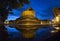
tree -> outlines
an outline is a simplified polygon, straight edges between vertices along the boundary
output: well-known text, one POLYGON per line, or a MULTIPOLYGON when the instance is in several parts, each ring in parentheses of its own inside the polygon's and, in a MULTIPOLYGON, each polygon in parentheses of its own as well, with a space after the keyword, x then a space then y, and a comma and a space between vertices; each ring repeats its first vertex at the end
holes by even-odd
POLYGON ((3 23, 7 17, 7 16, 9 12, 9 10, 19 8, 17 7, 21 7, 25 4, 23 3, 28 4, 29 3, 28 0, 18 0, 20 1, 14 0, 0 0, 0 31, 1 41, 6 41, 6 40, 8 36, 6 29, 3 24, 2 26, 1 23, 3 23), (5 8, 9 7, 8 8, 8 9, 5 8))
POLYGON ((23 3, 28 4, 29 4, 29 1, 27 0, 17 0, 19 1, 15 0, 3 0, 5 1, 1 0, 0 1, 0 16, 4 17, 2 18, 3 22, 6 18, 6 16, 7 16, 9 12, 7 11, 14 9, 19 8, 17 7, 21 7, 25 4, 23 3), (8 8, 8 9, 5 8, 9 7, 8 8))

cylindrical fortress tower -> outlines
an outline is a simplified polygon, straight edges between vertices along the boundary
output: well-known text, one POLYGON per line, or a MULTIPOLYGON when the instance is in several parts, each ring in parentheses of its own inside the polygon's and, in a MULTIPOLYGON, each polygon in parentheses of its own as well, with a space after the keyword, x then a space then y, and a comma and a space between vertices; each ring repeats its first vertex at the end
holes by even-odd
POLYGON ((22 12, 21 17, 35 17, 35 12, 30 8, 28 8, 28 9, 22 12))

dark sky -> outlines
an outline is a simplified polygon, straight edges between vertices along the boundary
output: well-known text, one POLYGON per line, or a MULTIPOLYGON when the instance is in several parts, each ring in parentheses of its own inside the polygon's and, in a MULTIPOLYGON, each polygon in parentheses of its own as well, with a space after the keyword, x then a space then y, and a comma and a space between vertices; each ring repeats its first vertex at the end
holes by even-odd
MULTIPOLYGON (((30 4, 29 5, 25 4, 24 5, 22 8, 14 9, 11 11, 15 14, 11 15, 10 13, 7 19, 8 20, 14 20, 19 17, 19 15, 22 13, 20 12, 30 7, 35 11, 35 17, 42 20, 48 19, 52 20, 50 19, 53 19, 53 8, 59 8, 60 6, 60 0, 29 0, 30 2, 30 4)), ((36 37, 37 35, 36 40, 40 40, 39 39, 42 40, 40 39, 44 40, 42 39, 46 37, 49 35, 48 33, 50 29, 42 28, 44 29, 40 29, 35 33, 37 33, 36 37), (38 38, 38 37, 39 37, 40 38, 38 38)), ((13 33, 11 34, 14 34, 16 36, 14 33, 14 32, 18 33, 18 31, 14 28, 10 28, 9 26, 8 31, 10 35, 12 31, 13 33)))

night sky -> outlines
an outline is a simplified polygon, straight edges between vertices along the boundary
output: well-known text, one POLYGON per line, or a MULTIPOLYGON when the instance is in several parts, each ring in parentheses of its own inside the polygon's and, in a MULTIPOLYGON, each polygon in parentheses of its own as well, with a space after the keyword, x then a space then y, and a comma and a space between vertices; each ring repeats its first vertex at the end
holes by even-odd
MULTIPOLYGON (((15 20, 15 19, 20 17, 21 12, 25 10, 30 7, 35 11, 35 17, 41 20, 46 20, 47 19, 52 20, 53 18, 53 9, 55 8, 59 8, 60 6, 60 0, 29 0, 30 2, 30 4, 26 5, 28 4, 24 4, 24 6, 22 8, 12 9, 13 14, 11 14, 9 13, 7 20, 15 20)), ((37 40, 41 41, 47 37, 49 37, 50 33, 50 30, 52 30, 52 27, 48 28, 42 28, 38 30, 37 30, 35 34, 36 34, 36 36, 33 40, 39 41, 37 40)), ((20 35, 18 30, 14 28, 7 27, 8 34, 11 35, 12 34, 14 38, 18 37, 20 35), (15 33, 16 33, 16 34, 15 35, 15 33)))

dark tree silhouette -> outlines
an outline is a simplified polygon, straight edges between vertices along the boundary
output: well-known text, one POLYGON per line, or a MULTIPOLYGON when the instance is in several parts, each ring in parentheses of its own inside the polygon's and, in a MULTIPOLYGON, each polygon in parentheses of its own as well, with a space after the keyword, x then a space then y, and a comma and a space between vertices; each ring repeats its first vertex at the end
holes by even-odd
POLYGON ((1 23, 3 23, 7 17, 9 12, 9 10, 19 8, 17 7, 21 7, 25 4, 29 4, 29 1, 27 0, 18 0, 20 1, 14 0, 0 0, 0 34, 1 38, 0 36, 0 41, 6 41, 6 40, 8 36, 6 29, 3 24, 1 26, 1 23), (8 8, 8 9, 5 8, 9 7, 8 8))

